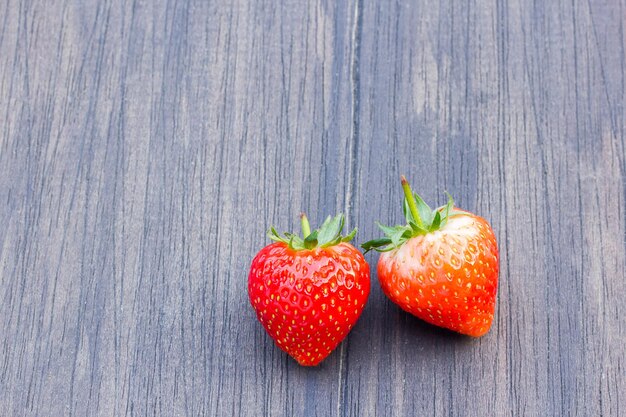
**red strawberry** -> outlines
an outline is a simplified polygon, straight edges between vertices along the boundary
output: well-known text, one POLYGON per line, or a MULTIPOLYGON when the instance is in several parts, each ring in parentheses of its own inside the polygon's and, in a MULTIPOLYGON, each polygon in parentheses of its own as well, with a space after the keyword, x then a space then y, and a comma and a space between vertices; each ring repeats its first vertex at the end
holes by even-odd
POLYGON ((280 236, 272 226, 267 236, 276 242, 265 247, 257 254, 252 263, 248 281, 248 289, 250 300, 260 322, 279 347, 290 355, 302 365, 313 366, 321 362, 344 339, 359 317, 366 303, 370 290, 370 276, 369 267, 360 251, 348 243, 356 233, 356 228, 345 238, 341 234, 345 217, 341 214, 333 218, 329 216, 320 228, 311 232, 307 218, 301 214, 304 239, 289 233, 280 236))
POLYGON ((487 333, 493 320, 498 282, 498 250, 494 232, 485 219, 468 212, 455 209, 450 195, 447 205, 432 211, 418 195, 413 193, 406 179, 402 175, 402 184, 405 195, 404 210, 408 225, 391 227, 379 225, 386 237, 364 243, 362 247, 367 251, 374 249, 383 253, 378 262, 378 277, 384 293, 404 310, 434 325, 447 328, 463 334, 478 337, 487 333))

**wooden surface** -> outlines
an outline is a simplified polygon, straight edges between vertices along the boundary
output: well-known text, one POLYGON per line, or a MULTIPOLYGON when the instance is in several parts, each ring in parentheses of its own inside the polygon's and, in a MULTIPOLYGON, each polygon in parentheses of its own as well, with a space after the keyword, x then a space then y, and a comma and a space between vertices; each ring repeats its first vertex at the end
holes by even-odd
MULTIPOLYGON (((626 4, 624 0, 411 2, 367 0, 333 1, 32 1, 2 0, 0 10, 0 414, 9 416, 513 416, 530 415, 626 416, 626 141, 626 4), (304 369, 278 350, 255 319, 246 291, 249 262, 268 241, 264 233, 271 223, 283 231, 297 228, 297 214, 304 209, 315 223, 340 210, 347 213, 348 227, 359 225, 358 244, 379 234, 373 221, 401 222, 401 172, 432 203, 443 203, 447 189, 461 207, 481 214, 493 224, 501 249, 501 277, 495 322, 490 334, 476 341, 431 327, 402 312, 384 297, 374 275, 371 297, 359 322, 338 349, 318 369, 304 369)), ((374 269, 378 254, 366 255, 374 269)))

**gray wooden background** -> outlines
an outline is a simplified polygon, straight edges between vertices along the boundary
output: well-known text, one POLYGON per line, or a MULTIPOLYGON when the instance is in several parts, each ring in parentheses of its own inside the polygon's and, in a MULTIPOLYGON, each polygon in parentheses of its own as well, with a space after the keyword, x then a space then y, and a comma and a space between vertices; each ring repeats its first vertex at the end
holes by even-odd
MULTIPOLYGON (((625 0, 573 1, 296 1, 0 0, 0 415, 5 416, 569 416, 626 416, 626 140, 626 4, 625 0), (357 244, 379 235, 373 221, 402 221, 399 175, 404 173, 429 202, 444 203, 447 189, 463 208, 477 212, 492 222, 501 246, 501 274, 496 316, 491 333, 477 341, 432 327, 400 311, 383 296, 374 273, 371 297, 360 321, 339 348, 317 369, 303 368, 277 349, 257 321, 247 299, 247 273, 251 259, 268 241, 264 234, 270 223, 282 230, 297 229, 297 214, 304 209, 314 222, 343 210, 349 227, 358 226, 357 244)), ((374 271, 378 254, 366 255, 374 271)))

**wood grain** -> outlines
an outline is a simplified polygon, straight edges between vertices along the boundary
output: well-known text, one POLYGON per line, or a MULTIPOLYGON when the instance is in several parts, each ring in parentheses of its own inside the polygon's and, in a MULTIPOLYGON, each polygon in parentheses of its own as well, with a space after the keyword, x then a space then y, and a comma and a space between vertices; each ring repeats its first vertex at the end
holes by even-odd
MULTIPOLYGON (((43 1, 6 0, 0 7, 0 406, 6 415, 249 416, 435 416, 532 415, 615 416, 625 413, 626 371, 626 138, 626 4, 622 1, 381 2, 369 0, 311 2, 43 1), (246 296, 248 262, 267 241, 263 234, 271 223, 284 230, 294 229, 301 209, 317 224, 328 214, 347 212, 348 226, 359 226, 358 243, 378 235, 374 220, 390 223, 401 221, 399 174, 404 173, 429 202, 444 202, 444 189, 453 194, 459 206, 482 214, 496 229, 501 251, 501 278, 496 319, 489 335, 474 341, 424 324, 386 300, 376 282, 361 320, 337 350, 317 369, 302 368, 275 347, 256 320, 246 296)), ((366 255, 374 271, 377 254, 366 255)))

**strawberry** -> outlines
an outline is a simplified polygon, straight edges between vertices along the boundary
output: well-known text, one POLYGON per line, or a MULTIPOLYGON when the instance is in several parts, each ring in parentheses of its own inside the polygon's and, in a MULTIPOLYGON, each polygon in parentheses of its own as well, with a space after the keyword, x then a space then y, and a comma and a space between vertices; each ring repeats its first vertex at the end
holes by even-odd
POLYGON ((418 195, 413 193, 406 179, 402 175, 402 186, 405 194, 404 209, 407 225, 391 227, 379 225, 386 237, 367 242, 362 245, 366 252, 372 249, 382 252, 377 267, 378 277, 383 291, 390 299, 404 310, 431 324, 476 337, 484 335, 490 328, 494 314, 499 271, 497 243, 493 230, 486 220, 474 214, 455 208, 452 197, 448 195, 448 205, 432 210, 418 195))
POLYGON ((348 242, 356 235, 356 228, 346 237, 341 235, 345 217, 340 214, 333 218, 329 216, 320 228, 311 232, 307 217, 301 214, 303 238, 290 233, 280 236, 272 226, 267 236, 276 242, 263 248, 252 261, 248 282, 249 298, 259 320, 278 347, 290 355, 301 365, 312 366, 319 364, 347 335, 359 317, 366 303, 370 290, 370 274, 369 267, 360 251, 348 242))

